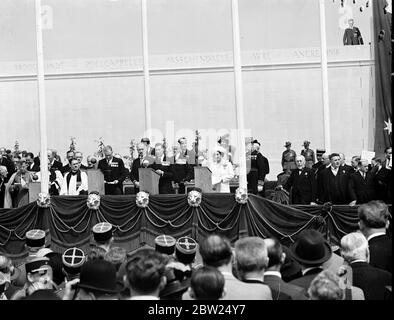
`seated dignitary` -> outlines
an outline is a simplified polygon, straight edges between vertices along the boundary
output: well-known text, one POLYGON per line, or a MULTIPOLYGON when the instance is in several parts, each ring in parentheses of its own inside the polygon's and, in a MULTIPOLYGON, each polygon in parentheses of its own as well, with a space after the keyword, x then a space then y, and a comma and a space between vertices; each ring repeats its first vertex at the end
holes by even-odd
POLYGON ((321 172, 320 187, 322 192, 318 201, 323 203, 330 202, 333 204, 346 204, 350 203, 348 195, 349 174, 345 169, 340 166, 340 155, 336 153, 332 153, 329 157, 331 163, 330 167, 325 169, 321 172))
MULTIPOLYGON (((284 264, 286 258, 286 254, 283 250, 282 246, 278 240, 273 238, 268 238, 263 240, 266 244, 268 255, 268 265, 264 273, 264 283, 269 286, 273 294, 273 299, 276 300, 275 297, 280 297, 281 294, 289 297, 289 299, 296 300, 305 300, 306 298, 303 293, 303 288, 285 282, 282 278, 281 269, 284 264)), ((283 300, 287 300, 286 298, 283 300)))
POLYGON ((225 154, 225 150, 221 147, 217 147, 213 154, 213 160, 209 167, 212 173, 211 177, 212 181, 212 187, 215 192, 230 193, 230 181, 234 176, 234 172, 232 164, 228 160, 224 159, 225 154))
POLYGON ((135 188, 135 193, 139 192, 140 183, 139 178, 139 169, 141 168, 145 168, 152 167, 155 161, 154 157, 146 153, 146 146, 144 143, 140 143, 137 145, 138 157, 138 158, 133 161, 132 166, 130 173, 130 179, 133 183, 135 188))
MULTIPOLYGON (((225 289, 226 294, 223 299, 226 300, 272 300, 271 292, 268 287, 259 283, 246 283, 241 281, 234 276, 232 272, 232 267, 234 255, 229 240, 220 235, 210 235, 203 239, 199 244, 199 249, 203 262, 204 266, 209 266, 214 267, 221 272, 225 279, 225 289)), ((190 300, 190 296, 188 292, 184 294, 183 299, 190 300)))
POLYGON ((88 195, 88 178, 86 172, 80 171, 80 164, 77 159, 72 159, 70 163, 71 170, 65 174, 61 188, 60 195, 88 195))
POLYGON ((352 281, 354 285, 360 288, 364 291, 365 299, 368 300, 383 300, 385 297, 386 286, 392 286, 392 277, 390 273, 384 270, 373 267, 369 263, 369 255, 368 242, 362 233, 355 232, 346 235, 341 240, 341 253, 352 269, 352 281))
POLYGON ((354 173, 350 176, 349 185, 349 196, 351 201, 350 205, 361 204, 366 203, 372 200, 376 200, 376 195, 375 188, 376 184, 375 181, 375 176, 367 169, 369 168, 368 161, 364 159, 361 159, 358 164, 358 171, 354 173))
POLYGON ((317 275, 312 281, 308 289, 308 295, 311 300, 344 300, 344 295, 343 291, 340 286, 340 281, 339 277, 332 272, 328 270, 324 270, 317 275))
POLYGON ((126 274, 124 277, 125 286, 129 288, 130 292, 130 300, 159 300, 160 291, 164 288, 166 283, 165 270, 165 260, 164 256, 152 249, 144 248, 136 251, 130 256, 126 265, 126 274))
MULTIPOLYGON (((324 269, 324 263, 330 259, 332 255, 332 249, 328 242, 326 241, 321 233, 312 229, 307 229, 302 231, 301 231, 293 245, 291 246, 291 250, 294 259, 298 261, 302 269, 302 276, 291 281, 290 283, 303 288, 305 296, 308 296, 308 289, 312 281, 316 276, 319 273, 324 269)), ((364 294, 360 288, 352 286, 349 290, 345 290, 345 300, 364 300, 364 294)))
POLYGON ((371 265, 377 268, 383 269, 391 273, 392 273, 392 237, 386 232, 389 225, 389 218, 390 214, 387 205, 380 201, 372 201, 362 205, 358 208, 359 226, 360 230, 366 238, 369 244, 370 262, 371 265))
POLYGON ((285 185, 279 186, 289 191, 291 188, 292 194, 292 204, 300 204, 304 205, 315 204, 317 196, 317 191, 315 175, 313 169, 305 167, 305 158, 302 156, 297 156, 296 161, 297 169, 293 170, 290 176, 285 185))
POLYGON ((220 271, 213 267, 203 266, 193 272, 190 283, 189 294, 192 299, 199 300, 217 300, 221 299, 225 296, 225 292, 224 288, 225 284, 225 280, 223 275, 220 271))
POLYGON ((123 194, 123 182, 126 177, 126 173, 123 161, 120 159, 113 156, 112 146, 105 146, 103 150, 105 158, 100 160, 98 165, 98 169, 99 169, 104 173, 105 193, 107 195, 119 195, 123 194))
POLYGON ((106 254, 109 250, 113 242, 113 228, 111 224, 107 222, 100 222, 102 223, 98 223, 93 227, 92 231, 93 235, 93 241, 94 239, 92 246, 94 247, 98 247, 104 250, 106 254))
POLYGON ((172 184, 174 177, 174 165, 172 159, 165 154, 164 153, 163 144, 155 144, 155 155, 154 162, 151 167, 160 175, 159 184, 159 194, 173 194, 174 190, 172 184))

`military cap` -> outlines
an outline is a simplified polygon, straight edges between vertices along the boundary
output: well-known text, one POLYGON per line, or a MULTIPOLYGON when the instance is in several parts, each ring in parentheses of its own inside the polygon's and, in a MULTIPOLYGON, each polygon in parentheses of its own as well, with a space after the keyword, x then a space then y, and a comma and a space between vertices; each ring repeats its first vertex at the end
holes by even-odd
POLYGON ((259 141, 256 139, 251 142, 254 144, 255 144, 255 143, 259 145, 260 146, 261 145, 259 141))
POLYGON ((196 255, 198 245, 196 241, 188 236, 185 236, 178 239, 175 246, 176 250, 175 249, 175 254, 179 262, 181 262, 185 264, 189 264, 193 262, 196 255))
POLYGON ((305 140, 303 143, 303 146, 310 145, 310 141, 305 140))
POLYGON ((286 147, 291 146, 291 142, 290 141, 286 141, 284 147, 286 147))
POLYGON ((49 258, 45 257, 37 257, 30 260, 26 261, 25 265, 26 273, 34 273, 42 270, 46 270, 50 268, 51 268, 49 264, 49 258))
POLYGON ((29 230, 26 234, 26 245, 30 247, 36 248, 45 246, 45 238, 46 236, 45 231, 38 229, 32 229, 34 230, 29 230))
POLYGON ((85 261, 86 261, 86 257, 84 253, 81 249, 75 247, 67 249, 63 254, 62 257, 63 267, 66 272, 70 274, 76 274, 80 273, 81 268, 85 261))
POLYGON ((155 249, 156 251, 164 254, 171 255, 174 253, 175 249, 175 245, 176 241, 174 237, 167 235, 163 235, 160 235, 155 238, 155 249))
POLYGON ((102 222, 95 225, 94 226, 92 230, 93 231, 94 239, 95 241, 100 242, 104 242, 109 240, 112 236, 112 226, 110 223, 106 222, 102 222))

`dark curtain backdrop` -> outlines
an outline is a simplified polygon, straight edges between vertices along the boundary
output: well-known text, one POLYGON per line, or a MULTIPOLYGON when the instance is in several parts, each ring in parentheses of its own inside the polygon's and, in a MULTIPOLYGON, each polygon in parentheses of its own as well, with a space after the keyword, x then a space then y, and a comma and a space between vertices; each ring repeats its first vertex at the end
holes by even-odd
POLYGON ((374 42, 375 46, 375 68, 376 90, 376 120, 375 143, 375 152, 381 155, 386 147, 391 146, 392 140, 392 135, 391 131, 389 132, 387 122, 392 122, 391 99, 391 83, 392 61, 392 47, 391 43, 392 35, 392 14, 386 11, 385 8, 387 4, 386 0, 372 0, 373 8, 374 42), (384 36, 378 36, 383 34, 384 31, 384 36))
POLYGON ((357 207, 339 206, 287 206, 250 194, 247 204, 240 204, 236 202, 233 194, 204 194, 200 207, 190 207, 187 201, 187 195, 165 195, 151 196, 148 207, 142 209, 135 204, 135 196, 102 196, 99 210, 88 209, 86 204, 87 196, 55 196, 51 198, 51 205, 47 208, 41 208, 34 202, 21 208, 0 210, 0 249, 15 259, 22 258, 27 254, 24 247, 26 231, 35 228, 47 230, 48 245, 53 249, 61 252, 70 247, 77 246, 87 250, 91 241, 91 229, 97 222, 108 221, 114 226, 115 243, 130 251, 146 244, 154 247, 155 236, 168 233, 176 238, 187 235, 199 240, 208 234, 219 233, 234 241, 243 236, 276 237, 284 244, 289 245, 300 231, 306 228, 313 228, 321 231, 333 244, 337 244, 342 236, 358 229, 357 207))

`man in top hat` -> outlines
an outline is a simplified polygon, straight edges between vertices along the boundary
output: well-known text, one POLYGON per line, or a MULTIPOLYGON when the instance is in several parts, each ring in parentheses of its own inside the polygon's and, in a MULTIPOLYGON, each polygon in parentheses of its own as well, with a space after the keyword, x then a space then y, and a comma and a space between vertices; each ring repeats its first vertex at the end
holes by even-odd
POLYGON ((52 269, 49 263, 49 258, 45 257, 36 257, 26 261, 25 265, 26 273, 26 283, 23 288, 15 292, 11 299, 12 300, 19 300, 26 297, 30 295, 34 292, 41 289, 53 289, 52 273, 52 269))
POLYGON ((256 144, 259 145, 259 141, 248 138, 246 141, 246 157, 247 175, 248 191, 254 194, 258 194, 259 190, 258 186, 262 186, 262 191, 264 191, 264 183, 265 177, 269 172, 269 164, 267 159, 258 151, 252 146, 256 144))
POLYGON ((287 169, 292 170, 296 168, 295 160, 296 156, 296 152, 293 150, 291 150, 291 142, 287 141, 284 146, 286 149, 282 154, 282 158, 281 162, 283 169, 287 169))
POLYGON ((111 224, 107 222, 102 222, 95 225, 94 225, 93 229, 92 229, 95 246, 105 250, 105 252, 108 252, 113 242, 113 228, 111 224))
POLYGON ((72 159, 70 162, 71 170, 65 174, 61 188, 60 195, 88 195, 88 178, 86 172, 80 171, 80 165, 77 159, 72 159))
POLYGON ((302 154, 305 158, 306 162, 306 167, 311 168, 315 163, 315 155, 313 150, 309 148, 310 144, 310 142, 308 141, 304 141, 303 144, 304 149, 302 150, 301 151, 301 156, 302 154))
POLYGON ((106 195, 110 194, 111 195, 119 195, 123 194, 123 182, 127 175, 124 164, 122 159, 117 158, 113 156, 113 151, 111 146, 105 146, 103 150, 105 158, 100 160, 98 165, 98 169, 99 169, 104 173, 105 193, 106 195))
POLYGON ((155 250, 160 253, 168 255, 173 255, 175 251, 175 248, 176 240, 173 236, 163 234, 158 236, 155 239, 155 250))

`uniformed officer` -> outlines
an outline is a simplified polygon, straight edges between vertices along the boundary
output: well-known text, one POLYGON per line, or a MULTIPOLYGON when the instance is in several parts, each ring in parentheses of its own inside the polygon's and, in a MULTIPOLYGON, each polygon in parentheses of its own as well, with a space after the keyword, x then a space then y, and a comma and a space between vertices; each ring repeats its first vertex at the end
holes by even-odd
POLYGON ((281 163, 284 170, 285 169, 293 170, 297 168, 295 161, 296 156, 296 152, 293 150, 291 150, 291 142, 287 141, 284 146, 286 149, 282 154, 282 159, 281 163))
POLYGON ((301 152, 301 156, 302 154, 305 158, 306 164, 304 165, 308 168, 312 168, 312 167, 315 163, 315 155, 313 150, 309 148, 310 142, 308 141, 304 141, 303 144, 304 148, 301 152))
POLYGON ((261 153, 253 148, 253 144, 256 143, 258 144, 258 141, 251 138, 246 138, 246 149, 247 151, 246 156, 247 178, 248 187, 248 191, 254 194, 258 194, 258 186, 264 187, 265 176, 269 173, 269 169, 268 160, 264 157, 263 157, 261 153))
POLYGON ((95 246, 104 249, 105 252, 108 252, 113 242, 113 228, 111 224, 107 222, 102 222, 95 225, 94 225, 93 229, 92 229, 94 242, 93 246, 95 246))

